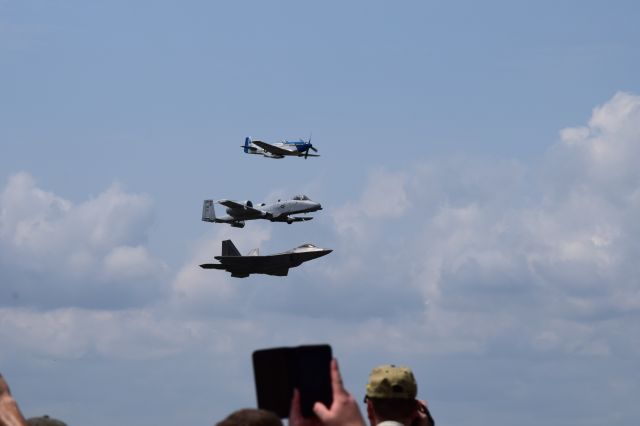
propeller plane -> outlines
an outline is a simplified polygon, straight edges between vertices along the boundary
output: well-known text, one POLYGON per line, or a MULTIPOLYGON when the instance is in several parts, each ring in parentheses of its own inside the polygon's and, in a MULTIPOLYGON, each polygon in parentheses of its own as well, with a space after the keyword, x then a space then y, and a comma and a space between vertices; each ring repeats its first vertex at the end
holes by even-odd
POLYGON ((300 139, 297 141, 288 141, 286 140, 272 144, 257 140, 253 140, 249 137, 246 137, 243 147, 245 153, 250 154, 258 154, 268 158, 280 159, 286 156, 306 157, 319 157, 318 154, 309 153, 309 151, 317 152, 317 149, 311 144, 311 138, 306 141, 300 139))

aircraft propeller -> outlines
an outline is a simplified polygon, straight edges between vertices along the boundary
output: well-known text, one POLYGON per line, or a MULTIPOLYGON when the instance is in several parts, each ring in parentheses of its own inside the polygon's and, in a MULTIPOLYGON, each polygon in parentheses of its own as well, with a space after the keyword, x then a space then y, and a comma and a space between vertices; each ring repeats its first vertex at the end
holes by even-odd
POLYGON ((305 154, 304 158, 307 159, 308 155, 310 149, 314 151, 314 152, 318 152, 316 148, 315 149, 311 143, 311 135, 307 143, 309 144, 306 150, 305 149, 305 154))

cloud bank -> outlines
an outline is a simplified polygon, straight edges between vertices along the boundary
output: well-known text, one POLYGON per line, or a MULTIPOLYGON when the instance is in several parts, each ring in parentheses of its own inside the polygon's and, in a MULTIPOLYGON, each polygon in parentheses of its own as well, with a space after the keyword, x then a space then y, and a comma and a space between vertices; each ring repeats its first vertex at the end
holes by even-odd
MULTIPOLYGON (((347 321, 362 334, 364 325, 371 323, 369 334, 379 337, 378 322, 383 320, 400 339, 412 340, 413 333, 440 343, 423 351, 486 351, 514 336, 523 351, 564 351, 574 353, 607 354, 617 350, 639 353, 640 339, 632 330, 640 312, 638 277, 640 192, 640 97, 621 92, 595 110, 587 126, 562 129, 560 141, 551 149, 542 164, 529 167, 512 161, 483 162, 469 158, 452 158, 435 162, 417 162, 402 171, 373 170, 359 199, 334 210, 332 230, 336 253, 328 263, 298 269, 287 283, 262 287, 250 284, 197 268, 203 253, 215 253, 231 231, 222 226, 195 244, 192 256, 164 288, 160 274, 166 267, 144 247, 152 217, 152 201, 146 196, 125 193, 116 185, 96 197, 76 205, 38 187, 32 177, 24 173, 10 177, 0 197, 0 234, 3 304, 10 307, 126 309, 152 302, 177 318, 241 316, 251 312, 347 321), (613 330, 628 330, 630 338, 616 340, 613 330), (418 329, 399 327, 409 316, 418 329)), ((252 233, 242 233, 241 247, 259 246, 272 237, 267 227, 255 226, 252 233)))
MULTIPOLYGON (((638 333, 634 332, 640 312, 640 290, 638 275, 640 195, 640 97, 620 92, 594 112, 587 126, 562 129, 560 141, 551 149, 542 164, 527 166, 508 161, 483 162, 468 158, 451 158, 436 162, 420 162, 401 172, 374 172, 359 201, 333 214, 340 246, 347 251, 358 244, 358 259, 347 259, 333 272, 336 282, 348 282, 354 293, 376 294, 362 317, 388 318, 408 314, 418 317, 423 329, 407 332, 404 338, 408 342, 415 333, 436 345, 423 346, 422 351, 477 351, 504 350, 507 341, 512 351, 515 342, 521 351, 552 351, 586 354, 635 353, 640 350, 638 333), (371 200, 387 203, 388 215, 371 208, 371 200)), ((342 309, 354 309, 350 297, 342 309)))
POLYGON ((29 306, 45 309, 60 307, 115 308, 140 305, 159 295, 161 277, 167 271, 164 262, 153 257, 146 247, 148 229, 153 220, 152 202, 148 196, 125 193, 118 185, 114 185, 94 198, 75 204, 39 187, 32 176, 26 173, 20 173, 10 177, 0 195, 0 294, 0 304, 6 306, 29 306))
MULTIPOLYGON (((548 403, 549 417, 564 422, 579 405, 597 406, 597 394, 585 390, 578 377, 588 377, 611 402, 640 390, 624 366, 640 354, 640 267, 640 224, 640 96, 620 92, 595 110, 585 126, 565 128, 540 164, 523 164, 516 161, 453 157, 430 161, 416 160, 402 170, 374 169, 360 195, 329 213, 325 231, 335 253, 291 271, 290 278, 254 277, 242 281, 196 267, 219 249, 220 240, 232 237, 245 252, 272 239, 269 224, 257 224, 241 232, 217 226, 195 243, 183 266, 165 281, 159 272, 167 268, 147 250, 146 240, 153 213, 151 199, 112 187, 95 198, 76 204, 41 189, 26 172, 10 177, 0 196, 0 338, 14 349, 3 354, 12 359, 25 352, 71 359, 95 355, 109 359, 170 359, 179 364, 201 353, 229 367, 218 375, 229 381, 250 375, 241 360, 257 347, 331 341, 349 371, 360 373, 379 361, 407 360, 419 371, 439 364, 444 374, 431 370, 438 381, 455 383, 456 389, 439 403, 458 424, 471 424, 454 416, 462 403, 472 407, 475 396, 460 389, 470 388, 482 393, 478 383, 495 383, 493 391, 514 407, 532 401, 548 403), (620 369, 597 375, 593 366, 619 365, 620 369), (576 392, 584 397, 560 401, 556 392, 576 392), (468 374, 468 383, 454 373, 454 366, 468 374), (472 357, 472 365, 460 365, 459 357, 472 357), (556 396, 550 402, 537 394, 546 392, 556 396), (566 359, 576 368, 575 372, 565 372, 566 359), (526 370, 533 366, 539 380, 526 370), (575 383, 561 382, 569 376, 575 383)), ((625 404, 616 418, 621 424, 637 415, 625 404)), ((605 414, 585 412, 573 420, 605 421, 605 414)), ((249 385, 234 390, 234 396, 251 400, 249 385)), ((505 425, 519 418, 516 408, 511 416, 501 413, 505 425)))

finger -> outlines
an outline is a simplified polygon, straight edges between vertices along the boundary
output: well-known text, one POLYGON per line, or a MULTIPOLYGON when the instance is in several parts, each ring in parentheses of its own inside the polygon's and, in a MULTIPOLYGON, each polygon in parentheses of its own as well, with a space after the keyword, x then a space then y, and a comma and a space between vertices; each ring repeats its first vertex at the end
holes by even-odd
POLYGON ((289 418, 292 419, 297 419, 301 417, 300 398, 300 394, 297 388, 295 388, 293 392, 293 395, 291 403, 289 418))
POLYGON ((11 395, 11 393, 8 385, 3 376, 0 373, 0 395, 11 395))
POLYGON ((322 403, 320 402, 316 402, 313 407, 313 410, 316 415, 322 422, 326 422, 329 418, 330 416, 330 412, 328 408, 322 403))
POLYGON ((330 368, 332 387, 332 391, 334 396, 347 393, 344 388, 343 382, 341 376, 338 365, 338 361, 335 358, 331 360, 330 368))

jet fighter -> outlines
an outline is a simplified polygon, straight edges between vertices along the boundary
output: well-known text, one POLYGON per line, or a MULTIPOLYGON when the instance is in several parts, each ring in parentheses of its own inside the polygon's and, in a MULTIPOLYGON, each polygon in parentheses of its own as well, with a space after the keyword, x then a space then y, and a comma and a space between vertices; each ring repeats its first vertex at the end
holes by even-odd
POLYGON ((232 227, 243 228, 246 220, 261 219, 269 220, 272 222, 284 222, 289 223, 307 221, 313 219, 312 217, 289 216, 295 214, 307 213, 322 210, 321 204, 311 200, 305 195, 298 195, 289 200, 278 200, 277 202, 268 204, 262 203, 255 205, 249 200, 240 202, 224 199, 215 202, 226 207, 227 216, 217 217, 215 212, 213 200, 204 200, 203 204, 202 221, 220 223, 229 223, 232 227))
POLYGON ((311 144, 311 138, 307 141, 300 139, 297 141, 288 141, 286 140, 272 144, 257 140, 253 141, 250 137, 246 137, 243 147, 246 154, 259 154, 269 158, 280 159, 286 156, 308 157, 319 157, 319 154, 310 154, 309 149, 317 153, 317 149, 311 144))
POLYGON ((241 255, 231 240, 224 240, 222 243, 222 252, 221 256, 214 256, 220 263, 215 263, 201 264, 200 267, 204 269, 215 269, 224 270, 231 273, 231 277, 243 278, 247 277, 251 274, 264 274, 278 276, 287 276, 290 268, 296 267, 304 262, 318 258, 331 253, 332 249, 325 249, 317 247, 311 244, 304 244, 288 251, 276 254, 263 256, 259 255, 259 249, 253 249, 245 256, 241 255))

